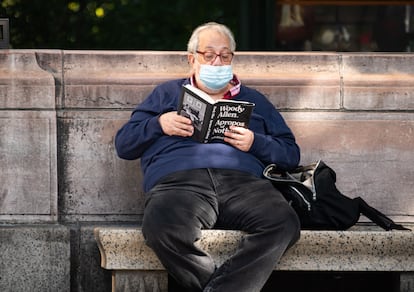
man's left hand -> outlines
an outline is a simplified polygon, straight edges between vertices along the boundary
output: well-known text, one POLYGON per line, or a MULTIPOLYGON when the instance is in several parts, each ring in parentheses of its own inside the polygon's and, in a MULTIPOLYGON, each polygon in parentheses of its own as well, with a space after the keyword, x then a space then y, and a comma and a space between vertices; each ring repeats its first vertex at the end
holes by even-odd
POLYGON ((228 143, 238 149, 245 152, 249 151, 253 143, 254 139, 254 133, 250 130, 242 127, 234 126, 230 126, 229 130, 225 132, 225 136, 224 141, 228 143))

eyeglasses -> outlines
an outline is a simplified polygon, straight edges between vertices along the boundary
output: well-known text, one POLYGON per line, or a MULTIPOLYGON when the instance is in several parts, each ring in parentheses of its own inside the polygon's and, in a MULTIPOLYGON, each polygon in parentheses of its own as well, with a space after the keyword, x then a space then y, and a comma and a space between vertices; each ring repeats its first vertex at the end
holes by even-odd
POLYGON ((233 52, 223 52, 219 54, 214 53, 216 52, 210 51, 206 51, 204 52, 198 51, 195 52, 202 55, 205 62, 214 62, 218 56, 219 56, 222 63, 227 63, 228 65, 232 61, 234 54, 233 52))

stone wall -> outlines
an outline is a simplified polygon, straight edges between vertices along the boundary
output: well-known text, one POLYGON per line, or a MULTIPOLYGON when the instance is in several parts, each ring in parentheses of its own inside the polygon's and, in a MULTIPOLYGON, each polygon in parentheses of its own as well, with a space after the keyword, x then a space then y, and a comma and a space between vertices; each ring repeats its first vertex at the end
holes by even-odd
MULTIPOLYGON (((100 225, 125 224, 139 225, 143 215, 143 199, 139 161, 125 161, 117 158, 113 145, 115 132, 128 119, 132 109, 161 81, 187 76, 189 69, 185 52, 122 51, 6 50, 0 52, 0 251, 0 291, 110 291, 111 274, 99 267, 99 254, 92 233, 93 227, 100 225)), ((339 190, 350 196, 361 196, 398 222, 414 222, 414 216, 414 153, 414 54, 278 53, 239 52, 235 56, 234 69, 244 83, 260 90, 279 108, 294 132, 302 149, 302 163, 307 164, 320 158, 337 171, 339 190)))

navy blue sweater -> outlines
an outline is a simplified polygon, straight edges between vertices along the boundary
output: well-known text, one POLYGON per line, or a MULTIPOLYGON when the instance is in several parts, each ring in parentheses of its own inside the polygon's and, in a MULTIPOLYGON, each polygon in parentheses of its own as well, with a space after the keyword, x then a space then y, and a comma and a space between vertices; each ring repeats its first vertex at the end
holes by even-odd
POLYGON ((232 99, 249 101, 256 104, 251 119, 249 127, 254 133, 254 143, 248 152, 241 151, 223 142, 205 143, 196 142, 190 138, 164 135, 158 120, 160 114, 172 111, 176 111, 182 85, 189 83, 189 78, 170 81, 157 86, 149 96, 140 104, 133 111, 129 121, 118 131, 115 140, 115 146, 119 157, 129 160, 141 158, 141 165, 144 175, 143 187, 145 192, 149 191, 161 177, 177 171, 201 168, 219 168, 240 170, 261 177, 265 165, 275 163, 285 169, 292 169, 298 165, 300 158, 300 150, 291 131, 280 114, 265 96, 253 89, 242 85, 239 94, 232 99))

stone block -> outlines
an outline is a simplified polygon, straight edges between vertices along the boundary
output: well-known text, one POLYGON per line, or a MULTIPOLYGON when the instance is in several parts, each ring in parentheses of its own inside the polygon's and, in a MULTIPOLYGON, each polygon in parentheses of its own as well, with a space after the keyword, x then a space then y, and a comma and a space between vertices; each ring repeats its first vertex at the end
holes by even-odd
POLYGON ((163 271, 121 271, 115 273, 113 281, 113 292, 141 291, 142 292, 168 292, 168 276, 167 272, 163 271))
POLYGON ((98 248, 94 239, 93 230, 95 225, 86 223, 82 224, 72 224, 68 225, 71 236, 71 291, 78 292, 111 292, 111 287, 112 275, 111 271, 105 270, 100 267, 100 256, 98 248))
POLYGON ((59 225, 20 225, 6 226, 2 225, 0 229, 0 291, 23 291, 40 292, 49 291, 70 292, 70 252, 69 231, 66 227, 59 225))
MULTIPOLYGON (((66 108, 132 108, 141 102, 153 89, 157 84, 171 79, 187 77, 190 70, 185 52, 110 52, 64 51, 65 94, 63 103, 66 108)), ((340 108, 340 84, 338 55, 331 53, 323 53, 307 54, 257 53, 253 55, 248 53, 238 52, 235 57, 234 72, 239 75, 243 83, 258 89, 272 100, 278 108, 335 109, 340 108)))
POLYGON ((2 64, 0 68, 0 108, 5 109, 20 109, 24 108, 33 109, 55 109, 55 82, 53 75, 41 68, 38 62, 36 50, 2 50, 0 53, 0 64, 2 64))
MULTIPOLYGON (((113 270, 163 270, 165 269, 153 251, 145 244, 145 240, 139 226, 126 226, 128 227, 111 226, 107 227, 99 226, 94 229, 94 235, 100 251, 101 257, 101 266, 106 269, 113 270)), ((243 232, 231 230, 203 230, 200 240, 197 242, 197 246, 201 249, 208 251, 218 265, 220 265, 235 252, 241 239, 243 232)))
POLYGON ((20 221, 24 222, 57 221, 57 177, 56 138, 56 117, 54 111, 0 111, 0 221, 20 221))
POLYGON ((342 56, 343 64, 343 80, 344 108, 350 110, 404 110, 414 110, 414 56, 409 54, 345 54, 342 56))
POLYGON ((98 111, 76 111, 63 113, 59 120, 59 152, 61 166, 59 173, 59 203, 60 215, 63 220, 94 220, 98 221, 107 220, 128 220, 139 221, 142 214, 143 204, 143 196, 141 184, 142 178, 138 160, 134 161, 128 161, 118 158, 114 146, 114 137, 117 131, 128 118, 131 113, 115 111, 110 112, 98 111))
POLYGON ((243 52, 237 52, 234 63, 234 71, 240 76, 242 83, 257 89, 269 98, 278 109, 339 109, 341 105, 340 101, 340 96, 339 59, 337 54, 329 53, 282 53, 258 52, 254 54, 243 52))
POLYGON ((187 62, 186 52, 163 52, 103 51, 64 51, 64 63, 65 87, 64 104, 65 108, 95 108, 106 109, 133 108, 145 98, 156 85, 164 81, 175 78, 179 78, 187 76, 190 68, 187 62))
MULTIPOLYGON (((310 231, 302 230, 300 239, 295 245, 288 249, 279 262, 275 262, 275 270, 292 271, 387 271, 410 272, 414 269, 414 247, 412 243, 414 232, 408 231, 395 231, 391 232, 377 229, 358 229, 356 226, 354 230, 342 231, 310 231)), ((146 246, 141 230, 136 227, 96 227, 94 233, 101 255, 101 264, 103 268, 115 271, 129 270, 144 271, 156 271, 165 270, 152 250, 146 246)), ((234 253, 243 237, 244 233, 240 231, 228 230, 202 230, 202 234, 197 244, 200 248, 210 254, 217 265, 221 265, 234 253)))
POLYGON ((332 74, 337 74, 339 69, 340 55, 336 53, 324 52, 236 52, 233 63, 234 71, 244 76, 269 77, 280 78, 283 80, 295 80, 297 76, 302 76, 307 78, 308 82, 313 80, 323 82, 336 79, 339 76, 332 76, 332 74))
POLYGON ((54 88, 55 108, 63 108, 63 103, 62 98, 64 89, 64 85, 63 66, 62 68, 63 60, 63 50, 36 50, 36 59, 38 63, 39 67, 52 76, 54 80, 54 88))

